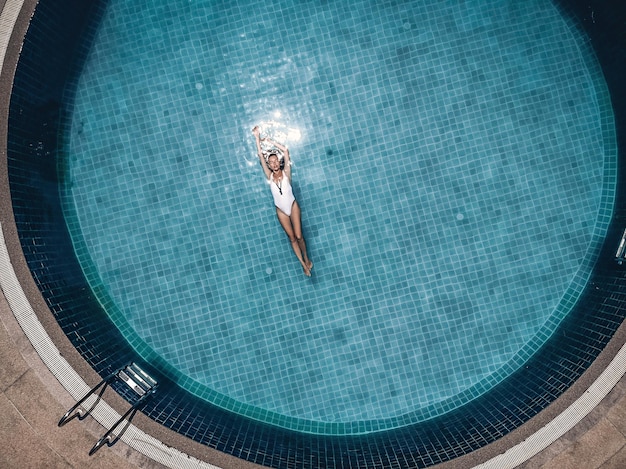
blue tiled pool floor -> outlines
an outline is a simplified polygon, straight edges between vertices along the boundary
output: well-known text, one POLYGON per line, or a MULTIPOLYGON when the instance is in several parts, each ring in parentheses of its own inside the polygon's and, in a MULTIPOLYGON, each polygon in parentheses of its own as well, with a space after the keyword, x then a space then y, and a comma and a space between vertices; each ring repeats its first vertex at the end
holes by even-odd
POLYGON ((312 432, 355 433, 395 427, 445 413, 496 385, 534 353, 567 313, 584 287, 611 215, 616 173, 616 147, 610 106, 600 71, 581 33, 549 2, 370 2, 213 2, 112 0, 76 89, 68 138, 64 199, 67 221, 84 271, 114 321, 146 358, 157 356, 173 367, 179 384, 222 407, 283 426, 312 432), (256 157, 250 129, 258 123, 291 149, 295 193, 302 208, 304 232, 315 267, 312 279, 304 277, 278 221, 256 157))

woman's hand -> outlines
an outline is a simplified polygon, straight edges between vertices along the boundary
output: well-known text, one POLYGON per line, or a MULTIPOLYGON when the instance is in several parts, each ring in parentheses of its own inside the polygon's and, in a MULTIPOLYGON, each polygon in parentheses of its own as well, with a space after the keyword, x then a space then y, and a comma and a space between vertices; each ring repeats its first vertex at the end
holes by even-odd
POLYGON ((256 136, 254 137, 259 137, 260 134, 260 130, 258 126, 256 126, 252 129, 252 133, 256 136))

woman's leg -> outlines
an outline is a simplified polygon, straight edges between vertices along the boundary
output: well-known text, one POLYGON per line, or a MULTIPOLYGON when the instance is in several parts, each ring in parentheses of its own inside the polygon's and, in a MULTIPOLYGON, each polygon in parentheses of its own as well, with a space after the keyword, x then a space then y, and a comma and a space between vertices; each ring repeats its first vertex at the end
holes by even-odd
POLYGON ((306 244, 302 233, 301 216, 301 211, 297 201, 294 201, 290 218, 293 228, 295 236, 302 254, 303 259, 305 264, 310 271, 313 265, 308 257, 306 248, 306 244))
MULTIPOLYGON (((294 232, 290 217, 280 210, 281 209, 276 208, 276 212, 280 223, 290 240, 292 248, 296 256, 300 262, 303 268, 305 275, 310 276, 310 269, 305 262, 298 240, 294 232)), ((293 214, 293 208, 292 211, 293 214)))

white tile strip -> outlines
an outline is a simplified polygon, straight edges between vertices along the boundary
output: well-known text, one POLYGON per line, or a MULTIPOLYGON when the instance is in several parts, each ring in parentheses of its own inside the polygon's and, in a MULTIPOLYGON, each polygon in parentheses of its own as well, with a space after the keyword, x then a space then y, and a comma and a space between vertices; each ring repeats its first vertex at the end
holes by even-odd
POLYGON ((24 2, 23 0, 7 0, 5 5, 0 14, 0 73, 1 73, 4 65, 5 57, 9 41, 20 11, 24 2))
POLYGON ((512 469, 521 464, 547 447, 571 429, 596 407, 618 382, 626 372, 626 345, 624 345, 607 367, 591 386, 587 389, 583 395, 549 423, 522 442, 488 461, 475 467, 475 469, 512 469))

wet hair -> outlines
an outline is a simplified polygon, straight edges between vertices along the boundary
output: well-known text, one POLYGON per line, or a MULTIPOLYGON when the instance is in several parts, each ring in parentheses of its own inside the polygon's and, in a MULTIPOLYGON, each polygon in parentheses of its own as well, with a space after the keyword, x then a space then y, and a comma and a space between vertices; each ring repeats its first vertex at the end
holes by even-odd
POLYGON ((278 153, 274 152, 270 152, 272 153, 269 153, 266 159, 266 164, 270 163, 269 162, 269 158, 273 156, 275 156, 278 160, 280 165, 280 169, 283 170, 285 162, 284 163, 284 158, 281 158, 278 153))

